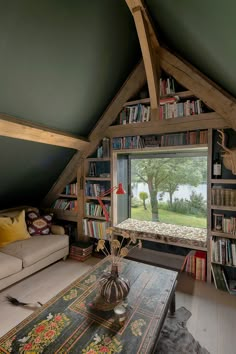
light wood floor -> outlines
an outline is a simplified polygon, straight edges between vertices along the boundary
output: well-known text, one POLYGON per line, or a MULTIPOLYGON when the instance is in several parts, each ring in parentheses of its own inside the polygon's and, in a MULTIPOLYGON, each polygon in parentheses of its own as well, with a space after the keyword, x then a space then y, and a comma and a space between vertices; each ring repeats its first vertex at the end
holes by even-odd
MULTIPOLYGON (((216 290, 213 285, 193 280, 193 279, 184 273, 180 275, 176 295, 176 307, 185 306, 192 314, 191 318, 188 320, 187 327, 194 337, 212 354, 236 354, 236 297, 220 291, 216 290)), ((5 299, 7 294, 27 302, 34 302, 39 301, 44 303, 99 261, 97 258, 91 258, 83 263, 69 259, 64 262, 62 261, 58 262, 38 273, 1 292, 0 293, 0 337, 28 316, 33 311, 28 309, 13 306, 7 303, 5 299)))

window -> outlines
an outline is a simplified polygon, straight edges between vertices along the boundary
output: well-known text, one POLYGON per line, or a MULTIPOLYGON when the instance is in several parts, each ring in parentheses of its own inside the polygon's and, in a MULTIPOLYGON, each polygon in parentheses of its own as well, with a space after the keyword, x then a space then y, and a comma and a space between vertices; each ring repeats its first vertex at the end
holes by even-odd
POLYGON ((152 221, 158 221, 171 224, 205 228, 207 224, 207 150, 192 149, 191 151, 172 151, 141 155, 129 155, 129 183, 130 187, 129 212, 129 216, 134 219, 152 221))

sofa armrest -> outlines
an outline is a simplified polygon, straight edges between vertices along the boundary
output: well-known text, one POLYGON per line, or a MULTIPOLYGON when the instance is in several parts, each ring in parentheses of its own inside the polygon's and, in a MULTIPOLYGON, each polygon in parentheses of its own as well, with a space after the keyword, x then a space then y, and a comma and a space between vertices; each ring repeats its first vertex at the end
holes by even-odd
POLYGON ((63 226, 57 225, 52 225, 51 228, 51 233, 55 235, 65 235, 65 230, 63 226))

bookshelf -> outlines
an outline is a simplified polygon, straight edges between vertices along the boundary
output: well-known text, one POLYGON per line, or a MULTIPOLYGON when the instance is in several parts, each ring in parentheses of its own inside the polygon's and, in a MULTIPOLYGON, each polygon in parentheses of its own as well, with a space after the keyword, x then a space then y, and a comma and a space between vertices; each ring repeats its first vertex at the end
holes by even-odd
POLYGON ((58 194, 58 197, 54 203, 53 202, 52 208, 53 212, 57 219, 59 219, 69 221, 77 222, 78 218, 78 187, 77 180, 75 180, 70 183, 66 185, 62 193, 58 194))
MULTIPOLYGON (((214 283, 217 288, 221 290, 227 291, 231 294, 236 294, 235 283, 236 285, 236 178, 229 169, 226 169, 222 159, 222 173, 221 178, 215 179, 212 175, 212 169, 210 173, 209 183, 210 187, 209 193, 210 203, 210 228, 209 233, 210 243, 209 247, 210 251, 210 267, 214 283)), ((222 155, 222 150, 217 143, 219 140, 219 135, 217 131, 212 131, 212 161, 218 152, 222 155)), ((227 138, 227 147, 234 148, 236 133, 230 129, 226 129, 225 131, 227 138)))
POLYGON ((102 208, 97 199, 98 196, 112 187, 112 167, 110 145, 110 139, 104 138, 93 155, 85 159, 84 164, 84 174, 83 178, 84 182, 84 206, 81 229, 82 229, 83 235, 88 237, 98 239, 106 236, 106 228, 112 224, 112 195, 108 195, 102 198, 102 201, 106 207, 110 216, 109 222, 106 221, 102 208))
POLYGON ((189 131, 174 133, 166 134, 140 135, 136 136, 116 137, 112 138, 112 146, 113 150, 134 149, 146 149, 167 147, 180 146, 188 146, 203 145, 201 146, 207 145, 208 139, 208 130, 204 129, 206 130, 201 130, 189 131))
MULTIPOLYGON (((209 108, 205 103, 193 94, 193 92, 178 84, 176 80, 169 76, 163 70, 160 82, 159 120, 152 118, 152 113, 150 109, 150 98, 137 96, 124 103, 123 108, 118 115, 114 123, 107 129, 106 134, 110 139, 115 138, 132 138, 140 136, 140 131, 143 135, 160 134, 170 134, 188 131, 206 130, 210 128, 223 127, 220 116, 209 108)), ((148 97, 148 90, 146 94, 148 97)))

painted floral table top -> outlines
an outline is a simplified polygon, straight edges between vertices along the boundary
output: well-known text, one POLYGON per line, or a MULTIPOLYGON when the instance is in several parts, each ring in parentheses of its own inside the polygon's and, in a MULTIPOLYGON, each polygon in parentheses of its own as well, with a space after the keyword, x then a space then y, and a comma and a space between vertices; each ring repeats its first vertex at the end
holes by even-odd
POLYGON ((0 353, 81 353, 85 354, 118 353, 151 353, 153 349, 164 320, 171 296, 174 292, 177 276, 176 272, 127 260, 122 263, 121 268, 122 275, 130 280, 131 288, 127 299, 128 303, 125 322, 122 326, 115 315, 113 310, 104 311, 96 309, 94 302, 99 292, 99 279, 103 273, 109 271, 111 266, 110 259, 106 257, 88 272, 65 289, 0 339, 0 353))
POLYGON ((144 221, 129 218, 114 227, 117 232, 124 230, 134 234, 136 238, 145 239, 151 239, 162 242, 166 243, 179 245, 185 247, 192 247, 207 248, 207 229, 184 226, 169 224, 160 222, 144 221))

